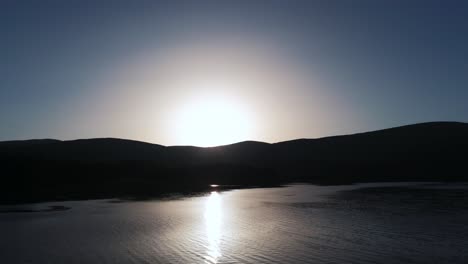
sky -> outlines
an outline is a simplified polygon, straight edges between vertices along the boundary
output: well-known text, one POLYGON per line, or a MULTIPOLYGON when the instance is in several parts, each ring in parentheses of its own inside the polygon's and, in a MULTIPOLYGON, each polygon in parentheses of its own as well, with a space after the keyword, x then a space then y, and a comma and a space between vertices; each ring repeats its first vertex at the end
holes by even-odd
POLYGON ((398 1, 368 0, 240 1, 39 1, 3 0, 0 4, 0 140, 43 138, 69 139, 104 137, 115 137, 145 141, 165 145, 194 145, 207 146, 249 140, 275 142, 301 138, 314 138, 367 131, 427 121, 468 121, 468 1, 398 1))

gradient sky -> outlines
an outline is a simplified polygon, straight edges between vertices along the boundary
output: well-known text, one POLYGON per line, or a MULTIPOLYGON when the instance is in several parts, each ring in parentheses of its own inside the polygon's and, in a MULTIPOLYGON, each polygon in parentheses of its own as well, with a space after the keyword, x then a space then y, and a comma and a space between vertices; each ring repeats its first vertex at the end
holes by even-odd
MULTIPOLYGON (((346 1, 251 1, 7 1, 0 2, 0 140, 39 138, 70 139, 100 137, 117 137, 146 141, 165 145, 200 144, 184 140, 181 111, 191 112, 197 104, 236 105, 250 123, 249 131, 238 135, 233 141, 250 139, 271 142, 300 138, 311 138, 365 131, 425 121, 468 121, 468 1, 346 1)), ((232 124, 242 121, 233 119, 232 124)))

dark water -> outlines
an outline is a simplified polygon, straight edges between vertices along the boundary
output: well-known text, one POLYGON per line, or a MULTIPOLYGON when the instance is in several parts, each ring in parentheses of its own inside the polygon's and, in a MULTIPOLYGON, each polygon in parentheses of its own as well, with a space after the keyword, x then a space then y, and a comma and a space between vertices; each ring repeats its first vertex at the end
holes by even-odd
POLYGON ((352 186, 325 187, 305 185, 296 185, 284 188, 238 190, 176 200, 111 203, 107 200, 55 203, 16 207, 0 207, 0 263, 23 263, 468 263, 468 186, 463 184, 453 185, 412 183, 414 184, 367 184, 352 186))

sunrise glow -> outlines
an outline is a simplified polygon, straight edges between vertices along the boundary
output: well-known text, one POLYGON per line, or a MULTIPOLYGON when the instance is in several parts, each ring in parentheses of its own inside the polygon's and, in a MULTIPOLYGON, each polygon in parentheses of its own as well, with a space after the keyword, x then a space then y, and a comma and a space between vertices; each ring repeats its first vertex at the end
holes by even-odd
POLYGON ((252 121, 252 115, 248 111, 245 106, 231 98, 224 96, 218 96, 202 95, 181 106, 181 109, 176 116, 174 124, 174 133, 178 141, 183 145, 192 145, 206 147, 228 144, 249 139, 253 135, 254 125, 252 121))

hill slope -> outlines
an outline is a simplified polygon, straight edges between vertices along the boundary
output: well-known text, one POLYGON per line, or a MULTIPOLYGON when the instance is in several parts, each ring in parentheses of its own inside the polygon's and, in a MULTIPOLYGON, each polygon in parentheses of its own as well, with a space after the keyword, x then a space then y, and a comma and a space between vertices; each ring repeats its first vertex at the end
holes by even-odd
POLYGON ((211 183, 244 186, 265 186, 297 181, 302 181, 325 184, 338 184, 362 181, 441 181, 468 180, 466 168, 468 161, 468 124, 453 122, 431 122, 351 135, 329 137, 317 139, 300 139, 272 144, 250 141, 210 148, 187 147, 183 146, 168 147, 136 141, 109 138, 63 141, 46 139, 42 140, 12 141, 0 142, 0 165, 2 170, 0 202, 5 203, 61 199, 101 198, 123 196, 150 196, 173 192, 203 191, 211 183))

